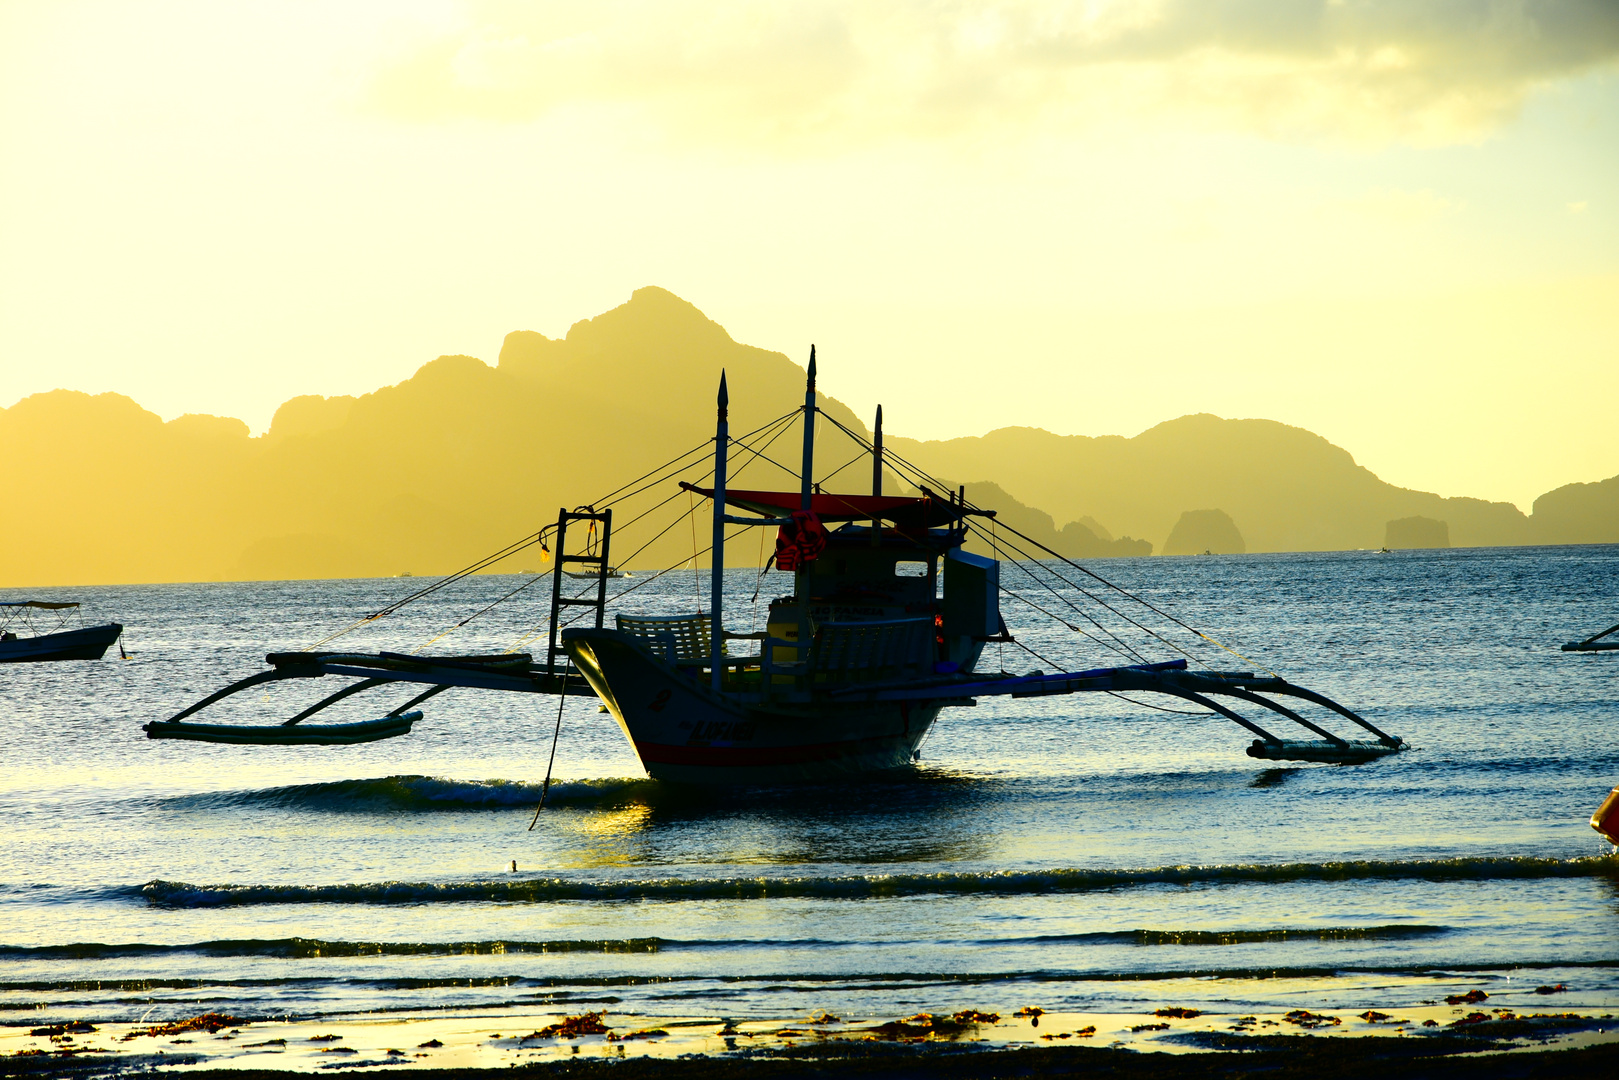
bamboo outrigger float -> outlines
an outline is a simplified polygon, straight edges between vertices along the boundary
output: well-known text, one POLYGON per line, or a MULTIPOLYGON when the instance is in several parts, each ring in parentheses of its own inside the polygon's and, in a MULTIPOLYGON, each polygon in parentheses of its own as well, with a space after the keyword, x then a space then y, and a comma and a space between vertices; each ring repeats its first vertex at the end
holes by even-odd
MULTIPOLYGON (((605 626, 612 510, 562 510, 552 535, 557 546, 547 655, 542 664, 526 653, 459 657, 316 652, 270 654, 269 667, 145 728, 151 738, 268 743, 360 742, 406 734, 420 714, 415 707, 450 687, 599 697, 653 778, 704 785, 823 780, 909 766, 940 711, 990 697, 1145 692, 1174 697, 1237 723, 1255 736, 1246 753, 1260 759, 1355 763, 1401 751, 1406 744, 1328 697, 1269 673, 1191 669, 1185 656, 1154 662, 1117 637, 1092 636, 1130 661, 1118 666, 1022 675, 978 670, 986 643, 1017 643, 1000 614, 1001 562, 965 551, 966 540, 996 516, 956 495, 937 496, 914 468, 921 496, 884 495, 881 411, 872 441, 843 428, 873 455, 871 494, 827 494, 812 483, 817 406, 813 347, 802 412, 802 464, 797 492, 729 488, 728 390, 720 377, 711 487, 682 482, 684 489, 711 500, 710 611, 675 617, 619 613, 614 627, 605 626), (776 528, 776 568, 793 573, 794 594, 771 602, 765 632, 736 633, 726 630, 723 585, 726 526, 776 528), (328 675, 357 679, 277 726, 202 725, 187 718, 219 700, 262 683, 328 675), (304 720, 352 695, 399 682, 429 686, 378 720, 348 725, 302 725, 304 720), (1351 740, 1335 734, 1300 713, 1306 703, 1335 714, 1372 736, 1351 740), (1283 739, 1237 711, 1245 705, 1302 727, 1310 738, 1283 739), (581 597, 564 595, 560 582, 570 564, 586 566, 597 587, 581 597), (567 529, 579 521, 589 525, 584 553, 568 554, 567 529), (588 614, 594 625, 564 626, 588 614)), ((1045 548, 1039 566, 1095 600, 1050 565, 1063 563, 1208 642, 1184 622, 1045 548)), ((1185 651, 1105 601, 1102 606, 1165 646, 1185 651)), ((1000 529, 1038 548, 1034 540, 1001 524, 1000 529)))

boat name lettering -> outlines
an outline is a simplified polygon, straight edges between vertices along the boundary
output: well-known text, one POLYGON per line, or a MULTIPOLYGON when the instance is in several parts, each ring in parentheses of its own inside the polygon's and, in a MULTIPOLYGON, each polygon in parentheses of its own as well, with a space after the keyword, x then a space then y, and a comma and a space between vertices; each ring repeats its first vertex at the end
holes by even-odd
POLYGON ((703 721, 695 724, 688 741, 688 745, 721 742, 751 741, 755 734, 755 725, 751 722, 725 721, 703 721))

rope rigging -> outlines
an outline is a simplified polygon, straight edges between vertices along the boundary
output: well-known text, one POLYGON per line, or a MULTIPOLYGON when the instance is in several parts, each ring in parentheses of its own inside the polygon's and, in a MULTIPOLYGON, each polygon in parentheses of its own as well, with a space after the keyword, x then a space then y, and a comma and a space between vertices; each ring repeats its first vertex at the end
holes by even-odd
MULTIPOLYGON (((1107 588, 1132 601, 1219 649, 1278 678, 1276 673, 1131 591, 1120 586, 1030 537, 1005 522, 999 522, 1000 527, 1055 559, 1079 571, 1107 588)), ((1031 558, 1026 550, 1016 549, 1028 559, 1139 630, 1189 659, 1200 659, 1156 631, 1133 618, 1037 559, 1031 558)), ((921 491, 949 487, 891 449, 884 448, 883 463, 921 491)), ((858 445, 875 452, 873 444, 861 434, 849 428, 834 417, 823 413, 828 421, 858 445)), ((980 536, 993 541, 997 539, 969 521, 967 526, 980 536)), ((962 506, 975 510, 983 509, 968 502, 963 495, 960 501, 962 506)), ((1000 544, 1015 548, 1009 541, 1001 540, 1000 544)))
MULTIPOLYGON (((1144 597, 1105 578, 966 500, 964 488, 955 498, 963 508, 989 518, 988 529, 965 515, 961 521, 968 532, 989 544, 997 559, 1003 558, 1023 574, 1029 585, 1053 598, 1041 604, 1003 581, 999 587, 1006 595, 1133 664, 1148 663, 1147 655, 1078 601, 1083 598, 1146 637, 1188 659, 1204 664, 1201 658, 1052 564, 1063 564, 1102 587, 1214 647, 1268 673, 1273 672, 1144 597), (1070 618, 1052 610, 1052 604, 1071 613, 1070 618)), ((557 529, 553 523, 402 597, 305 647, 310 652, 428 597, 536 545, 549 557, 549 541, 557 529)), ((710 464, 694 482, 700 484, 714 475, 711 438, 618 487, 587 508, 618 507, 700 466, 707 459, 710 464)), ((794 473, 767 452, 803 415, 797 407, 732 440, 726 456, 732 481, 754 462, 763 461, 790 476, 794 473)), ((883 466, 927 496, 949 486, 890 448, 883 449, 883 466)), ((499 595, 429 639, 417 652, 484 616, 557 571, 554 567, 499 595)), ((861 448, 857 455, 821 478, 817 490, 876 449, 869 439, 818 408, 814 411, 861 448)), ((696 574, 698 560, 714 546, 699 547, 694 534, 691 554, 614 595, 609 602, 622 598, 689 563, 696 574)), ((618 563, 627 566, 689 518, 695 528, 696 501, 690 507, 639 545, 618 563)), ((618 536, 666 508, 682 494, 676 491, 631 516, 613 531, 618 536)), ((545 631, 550 617, 518 638, 513 650, 545 631)), ((593 521, 585 541, 592 550, 597 538, 593 521)), ((1046 664, 1053 662, 1018 643, 1046 664)), ((566 619, 565 626, 584 616, 582 612, 566 619)))
MULTIPOLYGON (((551 552, 546 542, 555 532, 556 524, 550 524, 464 567, 402 597, 332 633, 304 646, 302 651, 313 651, 414 604, 537 544, 548 558, 551 552)), ((618 488, 593 505, 604 509, 621 504, 710 459, 713 442, 710 438, 618 488)), ((790 427, 800 410, 793 409, 732 440, 734 448, 728 456, 731 461, 747 452, 762 456, 754 445, 763 441, 765 449, 790 427)), ((418 652, 484 615, 555 571, 554 566, 443 630, 417 648, 418 652)), ((679 496, 679 491, 623 523, 617 531, 629 528, 679 496)), ((665 533, 667 528, 634 552, 630 558, 638 555, 665 533)), ((697 481, 712 477, 712 465, 697 481)), ((738 475, 751 461, 737 467, 738 475)))

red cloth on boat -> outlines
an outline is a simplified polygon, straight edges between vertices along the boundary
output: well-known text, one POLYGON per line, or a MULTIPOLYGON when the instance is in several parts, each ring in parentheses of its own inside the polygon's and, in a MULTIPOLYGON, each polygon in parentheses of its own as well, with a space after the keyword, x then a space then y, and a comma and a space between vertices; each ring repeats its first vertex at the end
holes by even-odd
POLYGON ((791 572, 799 569, 805 564, 818 558, 827 546, 827 531, 817 516, 812 512, 800 510, 791 513, 789 523, 779 526, 776 544, 776 565, 779 570, 791 572))

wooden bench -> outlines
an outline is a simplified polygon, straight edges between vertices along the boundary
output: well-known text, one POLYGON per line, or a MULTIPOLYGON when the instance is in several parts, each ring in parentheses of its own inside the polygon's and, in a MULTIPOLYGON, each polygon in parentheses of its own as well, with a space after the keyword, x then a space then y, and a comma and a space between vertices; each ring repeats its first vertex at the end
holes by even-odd
MULTIPOLYGON (((726 636, 760 640, 759 656, 730 657, 722 643, 725 667, 758 667, 763 691, 778 682, 804 687, 841 683, 859 683, 911 678, 932 673, 934 621, 926 617, 902 619, 819 624, 814 633, 807 662, 777 662, 772 658, 777 648, 798 648, 794 643, 759 634, 726 636)), ((711 627, 708 615, 649 617, 617 616, 617 629, 646 643, 652 652, 675 667, 705 665, 710 661, 711 627)))
POLYGON ((933 654, 933 621, 926 617, 901 619, 821 624, 816 629, 808 660, 808 675, 812 684, 835 682, 868 682, 915 677, 931 673, 933 654))
MULTIPOLYGON (((709 616, 700 614, 658 617, 654 616, 635 617, 619 614, 617 618, 617 629, 642 640, 648 644, 652 651, 674 665, 706 664, 711 658, 711 625, 709 616)), ((725 656, 725 646, 721 642, 721 653, 725 656)))

